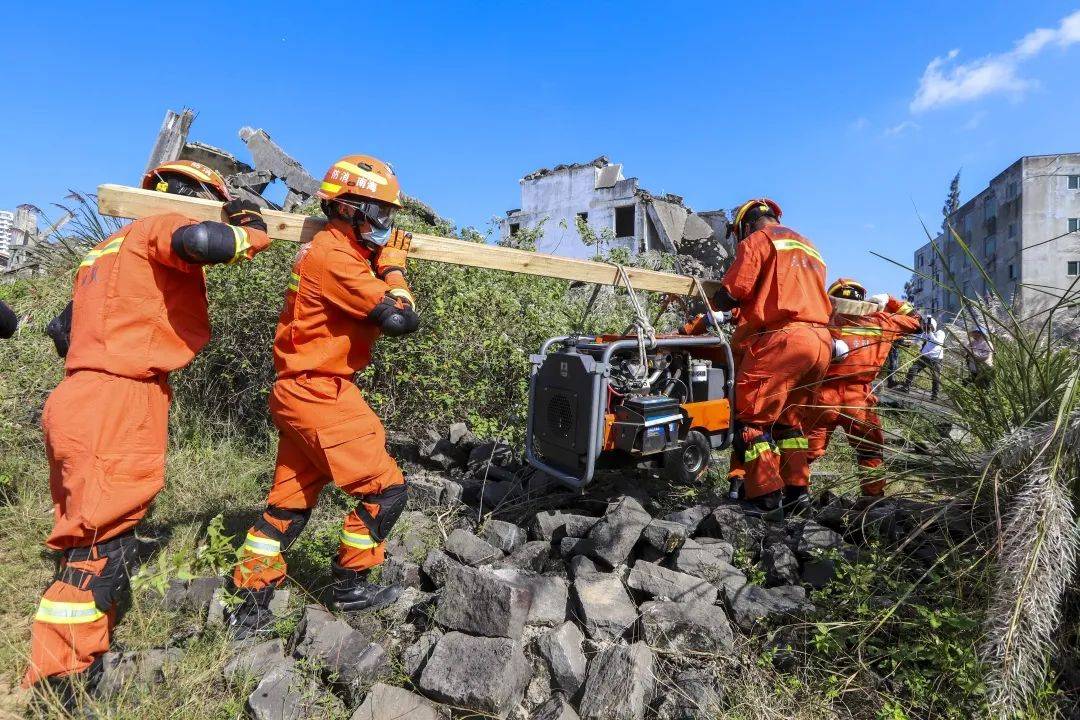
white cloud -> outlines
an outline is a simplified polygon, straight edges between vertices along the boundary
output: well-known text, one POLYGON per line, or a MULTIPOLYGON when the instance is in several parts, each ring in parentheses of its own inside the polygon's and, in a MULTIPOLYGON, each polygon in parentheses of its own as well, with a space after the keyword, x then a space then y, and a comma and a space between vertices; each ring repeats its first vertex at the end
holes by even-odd
POLYGON ((911 120, 906 120, 894 126, 888 128, 884 131, 884 135, 890 137, 898 136, 909 131, 915 131, 921 129, 921 126, 917 123, 911 120))
POLYGON ((986 117, 986 111, 977 111, 961 128, 966 131, 971 131, 978 128, 986 117))
POLYGON ((910 105, 910 110, 916 114, 944 105, 974 100, 988 95, 1001 93, 1018 97, 1038 83, 1018 76, 1018 68, 1023 61, 1040 53, 1049 46, 1064 48, 1080 41, 1080 9, 1063 19, 1055 29, 1040 28, 1030 32, 1017 42, 1013 50, 999 54, 993 54, 964 63, 955 61, 960 53, 958 49, 951 50, 946 56, 933 58, 925 69, 915 96, 910 105))
POLYGON ((866 129, 870 124, 869 120, 865 117, 860 116, 854 120, 850 123, 849 128, 854 131, 861 131, 866 129))

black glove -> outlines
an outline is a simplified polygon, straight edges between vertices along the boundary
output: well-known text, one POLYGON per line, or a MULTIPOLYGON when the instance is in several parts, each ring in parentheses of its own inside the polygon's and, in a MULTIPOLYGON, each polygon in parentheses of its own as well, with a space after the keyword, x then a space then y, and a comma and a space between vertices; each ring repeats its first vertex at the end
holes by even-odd
POLYGON ((18 326, 18 319, 15 313, 4 303, 0 300, 0 338, 9 338, 13 336, 18 326))
POLYGON ((52 339, 57 353, 60 358, 66 358, 69 347, 72 322, 73 302, 69 301, 63 312, 49 322, 45 330, 46 334, 52 339))
POLYGON ((225 203, 224 207, 230 225, 242 227, 250 227, 266 233, 268 227, 262 215, 260 207, 252 201, 240 199, 234 199, 225 203))
POLYGON ((383 332, 387 335, 393 337, 401 336, 415 331, 419 326, 419 317, 408 302, 396 301, 387 295, 369 314, 370 318, 381 327, 383 332))

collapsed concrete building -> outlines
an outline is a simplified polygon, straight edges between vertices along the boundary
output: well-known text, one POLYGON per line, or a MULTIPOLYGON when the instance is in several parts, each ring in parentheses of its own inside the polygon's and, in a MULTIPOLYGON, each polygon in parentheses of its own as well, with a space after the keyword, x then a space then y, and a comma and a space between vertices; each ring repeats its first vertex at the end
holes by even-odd
POLYGON ((524 229, 542 231, 537 250, 575 257, 592 256, 596 249, 587 245, 578 230, 579 219, 610 247, 623 247, 633 254, 656 251, 693 256, 711 265, 730 256, 730 247, 725 240, 727 217, 723 210, 695 212, 685 204, 682 197, 672 194, 656 195, 643 188, 636 177, 624 178, 622 164, 613 164, 605 155, 588 162, 558 165, 529 173, 521 179, 521 207, 508 211, 500 223, 500 240, 505 243, 524 229))

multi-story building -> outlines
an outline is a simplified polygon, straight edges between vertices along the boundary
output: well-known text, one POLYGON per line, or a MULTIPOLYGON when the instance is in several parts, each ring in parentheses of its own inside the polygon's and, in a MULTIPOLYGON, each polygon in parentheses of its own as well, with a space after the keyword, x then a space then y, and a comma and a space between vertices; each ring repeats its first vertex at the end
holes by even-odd
POLYGON ((952 233, 943 233, 914 252, 915 277, 911 286, 913 302, 924 311, 951 320, 961 307, 961 297, 986 298, 995 292, 1007 303, 1020 303, 1026 316, 1065 297, 1080 297, 1080 153, 1022 157, 993 179, 990 184, 948 217, 947 222, 971 252, 966 253, 952 233))
POLYGON ((15 216, 13 212, 0 210, 0 268, 6 267, 9 256, 13 233, 13 228, 15 216))

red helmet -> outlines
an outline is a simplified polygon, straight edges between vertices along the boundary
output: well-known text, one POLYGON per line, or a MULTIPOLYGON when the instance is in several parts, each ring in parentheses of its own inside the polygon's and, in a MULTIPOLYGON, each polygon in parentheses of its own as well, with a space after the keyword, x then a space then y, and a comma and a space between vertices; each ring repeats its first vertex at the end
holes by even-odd
POLYGON ((163 164, 147 172, 142 181, 142 188, 169 193, 190 195, 201 189, 214 195, 218 200, 227 201, 231 199, 227 184, 221 174, 209 167, 200 163, 188 160, 175 160, 163 164))

